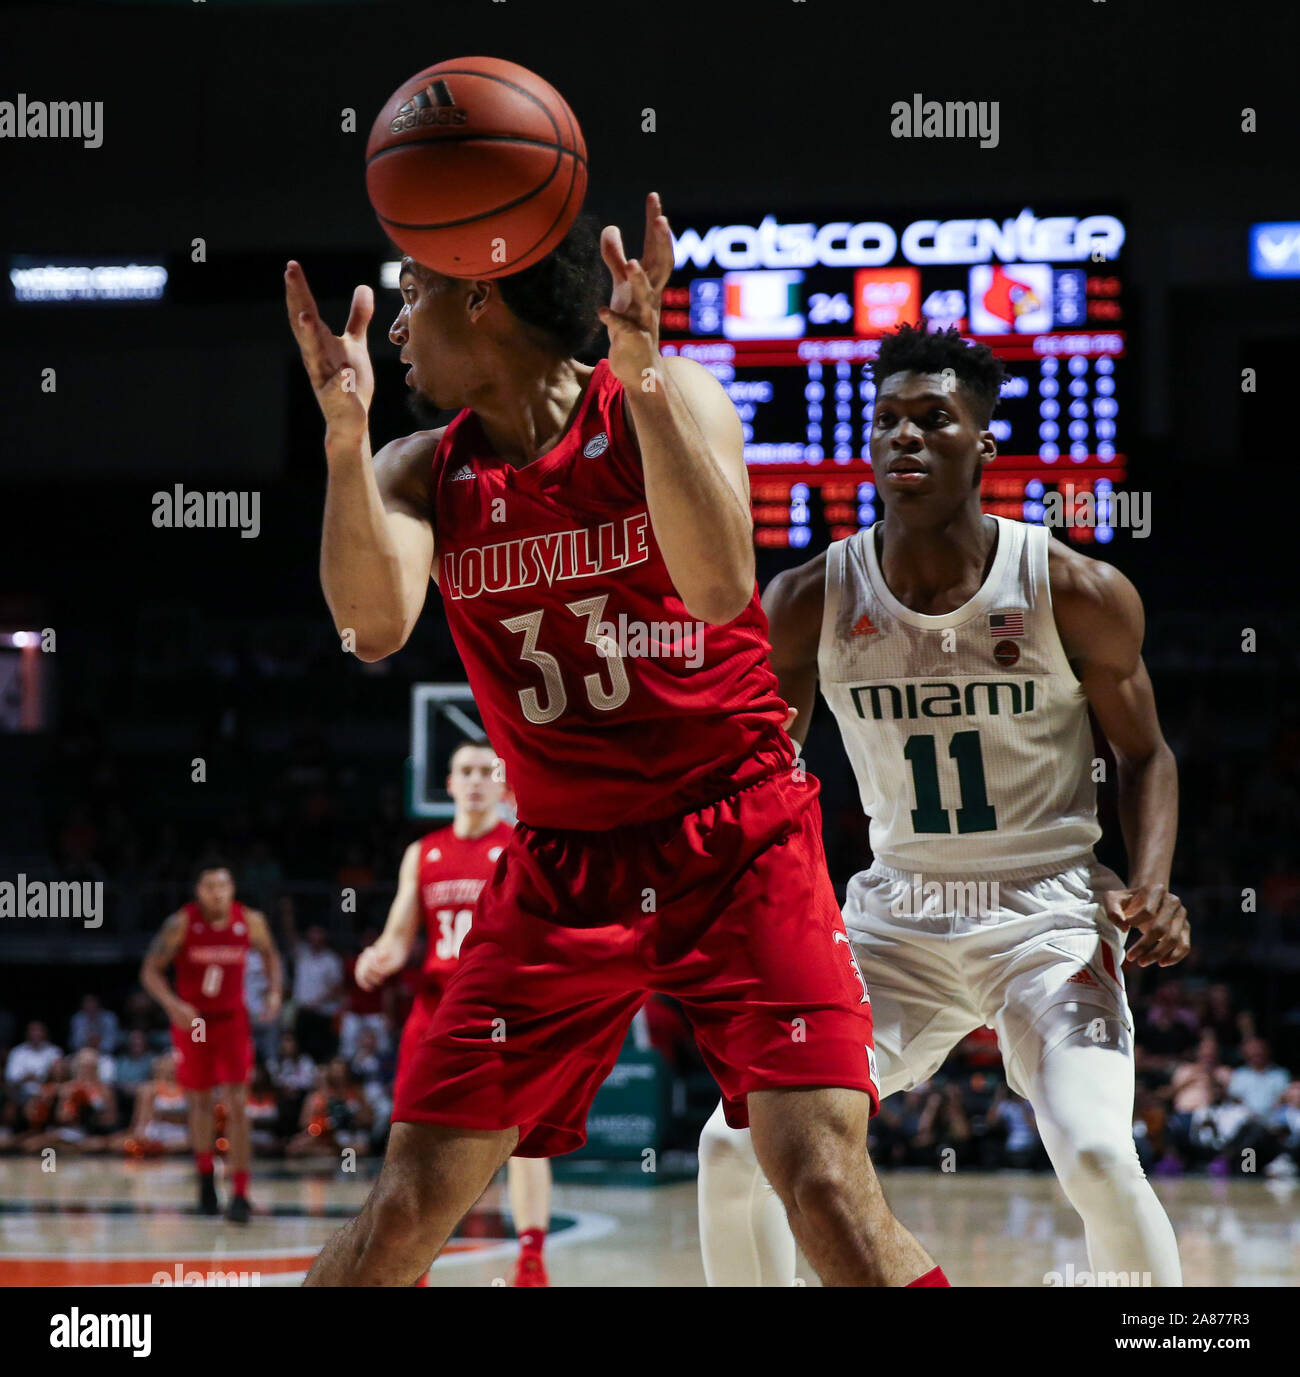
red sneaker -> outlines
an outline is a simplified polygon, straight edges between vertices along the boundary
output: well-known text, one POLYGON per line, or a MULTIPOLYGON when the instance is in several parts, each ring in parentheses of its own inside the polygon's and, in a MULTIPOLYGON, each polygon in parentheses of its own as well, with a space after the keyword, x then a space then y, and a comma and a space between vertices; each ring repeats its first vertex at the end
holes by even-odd
POLYGON ((516 1287, 549 1287, 549 1278, 542 1258, 539 1253, 529 1251, 521 1253, 518 1259, 512 1285, 516 1287))

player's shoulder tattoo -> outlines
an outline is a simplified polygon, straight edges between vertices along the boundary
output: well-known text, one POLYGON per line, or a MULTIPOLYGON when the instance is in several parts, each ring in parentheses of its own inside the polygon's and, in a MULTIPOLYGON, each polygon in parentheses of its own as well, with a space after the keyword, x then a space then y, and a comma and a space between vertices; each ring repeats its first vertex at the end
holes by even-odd
POLYGON ((168 959, 183 940, 186 928, 186 914, 184 909, 180 909, 170 915, 164 922, 152 940, 146 955, 152 959, 168 959))

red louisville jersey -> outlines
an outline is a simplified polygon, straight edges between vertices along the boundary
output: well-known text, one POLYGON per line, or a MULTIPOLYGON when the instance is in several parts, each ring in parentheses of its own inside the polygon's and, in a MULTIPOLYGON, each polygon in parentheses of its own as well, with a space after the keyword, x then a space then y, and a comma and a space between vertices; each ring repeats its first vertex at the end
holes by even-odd
POLYGON ((705 626, 692 618, 675 591, 651 527, 640 455, 626 421, 622 387, 603 361, 597 365, 568 431, 551 451, 519 469, 495 456, 473 411, 461 411, 448 427, 433 457, 433 486, 439 581, 448 621, 492 745, 503 760, 521 821, 533 827, 597 830, 671 816, 728 795, 792 760, 782 726, 786 710, 768 662, 767 623, 755 589, 746 610, 725 626, 705 626))
POLYGON ((206 919, 198 902, 189 902, 183 909, 186 920, 185 937, 175 959, 175 981, 177 995, 203 1013, 230 1013, 244 1006, 244 974, 249 948, 249 930, 245 910, 239 902, 232 902, 228 920, 223 927, 215 927, 206 919))
POLYGON ((427 950, 421 974, 439 981, 457 964, 461 943, 471 927, 474 907, 514 829, 504 821, 477 838, 459 838, 451 827, 432 832, 421 839, 418 875, 418 894, 427 936, 427 950))

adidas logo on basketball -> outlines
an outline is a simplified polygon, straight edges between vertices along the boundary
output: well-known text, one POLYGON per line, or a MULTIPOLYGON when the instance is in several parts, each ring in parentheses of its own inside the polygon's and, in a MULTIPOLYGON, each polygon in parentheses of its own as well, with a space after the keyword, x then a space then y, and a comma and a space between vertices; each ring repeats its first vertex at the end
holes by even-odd
POLYGON ((448 481, 472 481, 476 476, 472 468, 469 464, 462 464, 455 472, 450 475, 448 481))
POLYGON ((602 432, 586 443, 582 452, 585 457, 593 458, 597 457, 606 451, 609 445, 608 433, 602 432))
POLYGON ((398 133, 420 126, 440 126, 460 125, 467 122, 468 111, 456 106, 454 98, 446 81, 439 78, 399 108, 391 125, 392 133, 398 133))

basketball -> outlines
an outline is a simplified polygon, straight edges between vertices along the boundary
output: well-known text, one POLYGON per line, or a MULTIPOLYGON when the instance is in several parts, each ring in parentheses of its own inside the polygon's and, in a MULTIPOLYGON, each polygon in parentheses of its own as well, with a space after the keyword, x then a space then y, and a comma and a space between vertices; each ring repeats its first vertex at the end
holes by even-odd
POLYGON ((385 103, 372 128, 366 150, 366 191, 382 227, 395 243, 418 262, 449 277, 494 278, 523 270, 545 257, 564 237, 581 209, 587 185, 587 158, 584 137, 568 104, 548 82, 518 64, 485 56, 448 60, 428 68, 403 83, 385 103))

